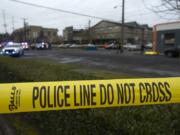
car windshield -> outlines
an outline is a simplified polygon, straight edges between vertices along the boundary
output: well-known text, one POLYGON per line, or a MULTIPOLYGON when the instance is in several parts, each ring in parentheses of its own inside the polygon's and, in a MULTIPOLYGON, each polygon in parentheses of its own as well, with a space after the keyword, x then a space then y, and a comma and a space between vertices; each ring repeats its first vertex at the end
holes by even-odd
POLYGON ((9 48, 13 48, 13 47, 17 48, 21 47, 20 43, 19 45, 17 44, 15 45, 8 45, 4 47, 9 48))

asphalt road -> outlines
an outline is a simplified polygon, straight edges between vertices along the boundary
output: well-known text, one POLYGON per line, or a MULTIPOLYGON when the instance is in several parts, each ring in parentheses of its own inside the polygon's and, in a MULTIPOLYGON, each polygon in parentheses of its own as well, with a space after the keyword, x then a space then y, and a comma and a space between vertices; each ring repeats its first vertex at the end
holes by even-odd
POLYGON ((125 52, 122 54, 117 54, 117 50, 108 50, 100 49, 96 51, 90 51, 79 49, 62 49, 54 48, 51 50, 30 50, 25 52, 25 55, 21 58, 26 59, 33 58, 50 59, 54 60, 58 63, 70 64, 74 64, 81 65, 81 70, 88 68, 95 69, 100 69, 117 72, 131 74, 129 75, 144 77, 175 77, 180 76, 180 58, 168 58, 162 55, 154 56, 144 55, 139 52, 125 52))

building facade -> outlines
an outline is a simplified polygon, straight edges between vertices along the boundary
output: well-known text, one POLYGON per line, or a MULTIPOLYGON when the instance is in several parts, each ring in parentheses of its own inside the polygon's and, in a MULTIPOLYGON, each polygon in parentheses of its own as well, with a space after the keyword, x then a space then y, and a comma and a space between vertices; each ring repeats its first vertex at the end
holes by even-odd
MULTIPOLYGON (((102 21, 98 23, 90 29, 91 36, 94 42, 98 42, 102 43, 105 42, 109 42, 113 41, 120 42, 121 40, 121 35, 122 25, 121 23, 106 21, 102 21)), ((143 42, 143 43, 152 42, 152 28, 151 28, 147 25, 139 25, 138 23, 134 22, 128 22, 130 23, 125 23, 124 28, 124 37, 125 43, 140 44, 143 42)))
POLYGON ((161 53, 165 53, 166 55, 173 56, 179 55, 180 51, 180 22, 172 22, 168 23, 164 23, 155 25, 153 31, 153 50, 161 53))
POLYGON ((58 34, 58 29, 50 28, 44 28, 40 26, 26 26, 25 28, 21 28, 16 30, 12 33, 14 40, 14 41, 19 42, 25 41, 28 42, 32 43, 35 42, 46 42, 55 43, 59 41, 58 34))
POLYGON ((88 30, 79 29, 75 29, 71 26, 72 27, 67 27, 63 30, 63 34, 64 42, 69 43, 81 43, 79 44, 83 43, 87 43, 88 42, 88 38, 89 32, 88 30))
MULTIPOLYGON (((95 43, 100 44, 108 42, 120 42, 121 40, 121 32, 122 24, 120 23, 108 21, 101 21, 89 29, 87 30, 74 30, 73 27, 68 27, 64 29, 63 33, 64 41, 67 42, 81 41, 86 42, 90 42, 90 41, 95 43)), ((125 42, 128 43, 138 44, 152 42, 152 28, 151 28, 147 25, 139 25, 138 23, 134 22, 128 22, 130 23, 126 23, 124 29, 125 42)))

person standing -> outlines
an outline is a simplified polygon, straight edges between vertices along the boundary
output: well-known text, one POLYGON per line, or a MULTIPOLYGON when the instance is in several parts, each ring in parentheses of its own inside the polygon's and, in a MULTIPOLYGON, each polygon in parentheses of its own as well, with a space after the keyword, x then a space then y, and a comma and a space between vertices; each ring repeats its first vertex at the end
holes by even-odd
POLYGON ((145 49, 145 46, 143 42, 141 45, 141 54, 143 54, 145 49))

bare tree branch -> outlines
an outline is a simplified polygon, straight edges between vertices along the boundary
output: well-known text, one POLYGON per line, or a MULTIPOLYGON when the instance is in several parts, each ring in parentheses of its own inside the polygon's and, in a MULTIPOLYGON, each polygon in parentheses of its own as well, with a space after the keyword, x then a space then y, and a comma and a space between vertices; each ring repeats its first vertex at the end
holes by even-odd
MULTIPOLYGON (((180 17, 180 0, 159 0, 159 4, 155 5, 150 4, 153 3, 152 1, 147 4, 146 2, 145 4, 145 0, 143 0, 144 3, 146 7, 147 8, 158 15, 161 16, 167 15, 167 14, 171 16, 172 17, 171 15, 175 16, 176 19, 179 19, 180 17)), ((147 3, 147 0, 146 1, 147 3)))

